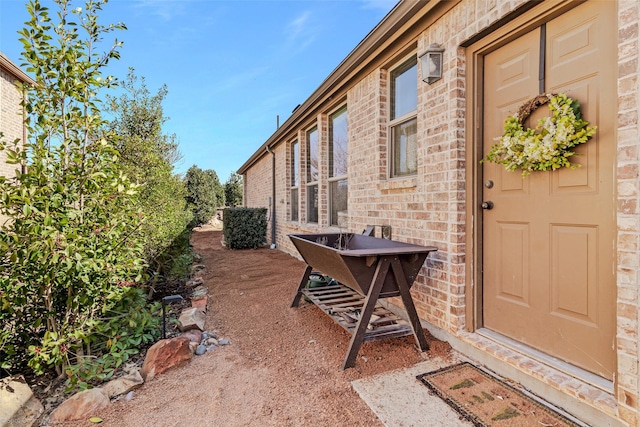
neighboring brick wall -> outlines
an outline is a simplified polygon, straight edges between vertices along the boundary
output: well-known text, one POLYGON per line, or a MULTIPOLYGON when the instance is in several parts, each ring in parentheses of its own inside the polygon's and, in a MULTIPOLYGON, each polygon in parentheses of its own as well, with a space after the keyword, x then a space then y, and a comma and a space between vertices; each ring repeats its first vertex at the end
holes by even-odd
MULTIPOLYGON (((0 130, 3 134, 2 140, 11 146, 14 140, 18 139, 23 143, 25 134, 23 117, 23 109, 21 105, 22 97, 22 93, 16 85, 18 78, 2 65, 0 68, 0 130)), ((21 165, 6 164, 6 151, 0 151, 0 176, 14 176, 16 170, 21 165)), ((0 214, 0 223, 3 223, 7 217, 0 214)))
MULTIPOLYGON (((460 47, 463 42, 493 24, 526 1, 486 1, 464 0, 417 36, 417 51, 421 52, 431 43, 436 42, 445 48, 445 74, 442 80, 432 85, 418 84, 418 169, 416 177, 388 180, 387 175, 387 150, 388 70, 380 67, 360 79, 347 92, 349 147, 349 231, 359 233, 369 224, 392 225, 393 240, 438 246, 438 252, 429 257, 412 289, 418 312, 422 319, 479 348, 465 331, 467 325, 465 289, 466 281, 466 257, 472 255, 474 248, 467 248, 466 223, 472 219, 466 217, 467 102, 471 102, 467 86, 466 50, 460 47)), ((614 398, 618 404, 612 408, 611 397, 601 399, 578 391, 567 393, 609 413, 630 425, 639 425, 640 395, 639 365, 640 259, 640 133, 638 128, 640 104, 639 61, 640 3, 632 0, 617 1, 618 19, 618 48, 617 201, 617 358, 614 398)), ((289 150, 291 139, 279 142, 275 149, 277 164, 277 246, 298 257, 286 234, 336 230, 328 227, 326 175, 327 157, 327 114, 340 104, 329 105, 314 118, 319 130, 321 167, 319 224, 305 224, 306 166, 305 132, 310 126, 308 122, 297 131, 300 148, 300 222, 288 221, 291 158, 289 150)), ((247 170, 248 206, 264 206, 271 190, 270 154, 247 170)), ((543 380, 555 387, 553 377, 543 380)), ((505 360, 517 367, 518 361, 505 360)))
MULTIPOLYGON (((22 108, 20 104, 23 96, 16 86, 16 77, 2 68, 0 68, 0 131, 4 134, 3 141, 11 142, 17 139, 23 140, 23 121, 22 108)), ((6 158, 6 153, 0 150, 0 175, 5 176, 9 176, 13 175, 16 167, 15 165, 10 165, 5 162, 6 158)))

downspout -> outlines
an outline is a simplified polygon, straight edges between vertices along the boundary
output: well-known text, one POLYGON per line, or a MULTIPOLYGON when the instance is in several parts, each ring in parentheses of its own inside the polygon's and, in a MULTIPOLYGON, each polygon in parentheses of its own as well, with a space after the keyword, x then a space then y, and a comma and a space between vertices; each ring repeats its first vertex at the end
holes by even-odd
POLYGON ((272 242, 270 247, 275 250, 276 246, 276 188, 275 184, 276 174, 276 159, 275 154, 267 144, 266 151, 272 155, 272 185, 271 208, 271 238, 272 242))

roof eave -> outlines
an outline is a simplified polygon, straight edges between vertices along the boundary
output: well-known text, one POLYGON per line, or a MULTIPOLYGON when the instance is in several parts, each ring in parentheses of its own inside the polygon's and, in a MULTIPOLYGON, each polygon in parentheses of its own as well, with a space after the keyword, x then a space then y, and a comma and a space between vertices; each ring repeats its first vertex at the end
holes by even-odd
POLYGON ((312 106, 328 92, 332 90, 336 84, 358 67, 363 67, 364 61, 374 51, 391 35, 395 33, 397 29, 403 25, 416 14, 416 12, 435 0, 421 0, 419 1, 400 1, 380 22, 329 75, 311 95, 300 106, 295 109, 291 115, 254 153, 238 170, 238 174, 243 174, 267 152, 267 147, 271 148, 280 140, 282 135, 289 131, 289 127, 303 117, 312 106))
POLYGON ((0 67, 4 69, 19 80, 19 81, 33 85, 35 82, 33 79, 14 63, 5 55, 0 51, 0 67))

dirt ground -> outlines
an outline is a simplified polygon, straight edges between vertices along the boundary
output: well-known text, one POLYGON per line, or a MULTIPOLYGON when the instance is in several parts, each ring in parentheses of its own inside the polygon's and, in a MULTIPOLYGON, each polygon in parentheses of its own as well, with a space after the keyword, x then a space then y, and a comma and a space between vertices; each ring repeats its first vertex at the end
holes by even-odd
MULTIPOLYGON (((205 228, 194 233, 192 243, 207 268, 202 276, 209 291, 209 297, 206 328, 230 340, 231 344, 193 358, 185 364, 156 377, 134 392, 133 399, 116 401, 107 409, 95 415, 103 419, 102 426, 179 426, 202 425, 231 426, 337 426, 382 426, 381 422, 352 389, 349 381, 410 366, 432 355, 446 355, 450 347, 426 334, 432 349, 426 353, 419 353, 412 336, 362 344, 355 368, 340 370, 351 336, 315 306, 303 301, 299 308, 288 308, 305 267, 304 263, 278 250, 267 249, 233 251, 221 246, 221 232, 205 228)), ((73 427, 95 425, 87 421, 64 424, 73 427)))

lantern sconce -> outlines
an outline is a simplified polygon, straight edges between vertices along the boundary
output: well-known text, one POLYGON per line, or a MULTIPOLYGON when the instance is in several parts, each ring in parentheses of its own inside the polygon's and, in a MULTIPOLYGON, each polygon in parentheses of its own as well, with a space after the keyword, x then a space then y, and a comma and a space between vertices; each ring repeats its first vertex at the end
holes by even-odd
POLYGON ((426 84, 431 84, 438 80, 442 77, 443 67, 443 53, 445 49, 440 47, 437 43, 431 43, 424 53, 420 55, 422 79, 426 84))

